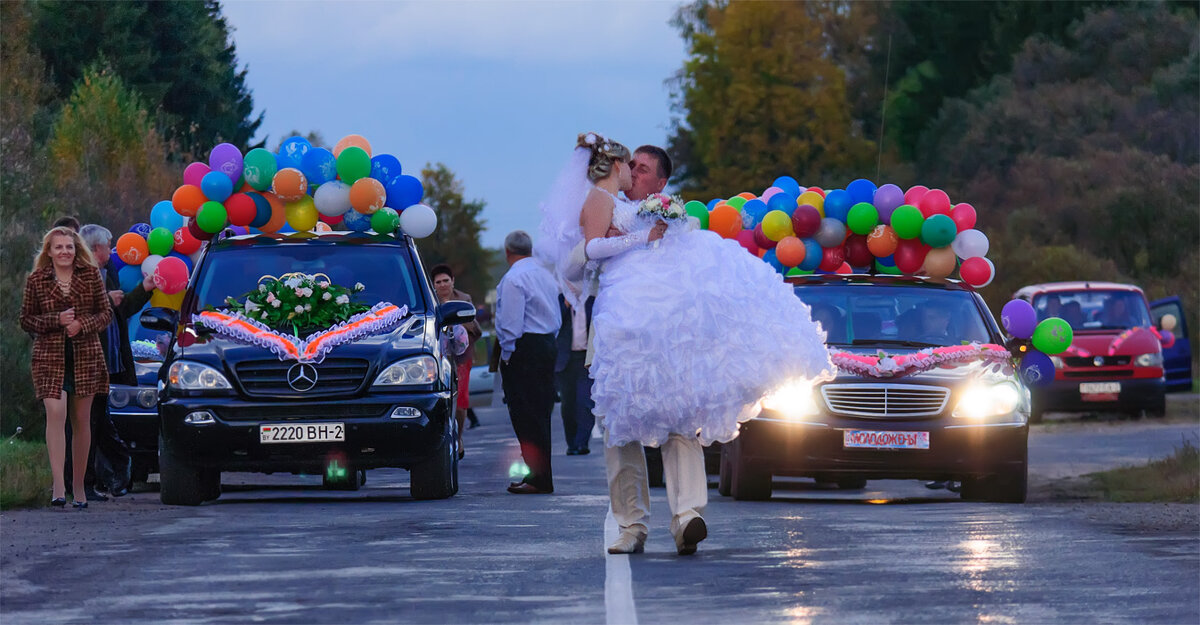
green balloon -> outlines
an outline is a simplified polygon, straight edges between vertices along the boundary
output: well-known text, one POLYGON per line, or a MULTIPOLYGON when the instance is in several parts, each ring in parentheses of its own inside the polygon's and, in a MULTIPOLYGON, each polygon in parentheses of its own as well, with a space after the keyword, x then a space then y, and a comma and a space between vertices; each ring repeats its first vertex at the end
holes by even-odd
POLYGON ((851 231, 856 234, 863 235, 869 234, 879 223, 879 217, 877 209, 871 204, 866 202, 860 202, 851 207, 847 216, 847 224, 851 231))
POLYGON ((891 225, 899 238, 904 239, 913 239, 920 236, 924 217, 919 209, 910 205, 903 205, 896 208, 893 212, 891 218, 891 225))
POLYGON ((725 201, 726 204, 732 206, 740 211, 743 206, 747 200, 741 197, 733 197, 725 201))
POLYGON ((953 242, 957 234, 957 226, 950 216, 943 214, 935 214, 924 220, 921 226, 920 235, 923 242, 935 248, 945 247, 953 242))
MULTIPOLYGON (((398 213, 393 209, 389 207, 383 207, 371 215, 371 224, 372 228, 376 233, 383 234, 390 234, 398 228, 400 223, 398 213)), ((347 150, 352 149, 356 148, 347 148, 347 150)))
POLYGON ((695 217, 700 220, 700 227, 707 230, 709 219, 709 212, 705 204, 698 201, 694 200, 686 203, 684 207, 688 215, 695 217))
POLYGON ((208 201, 202 204, 196 216, 196 222, 198 227, 203 231, 207 233, 215 233, 220 231, 227 223, 227 212, 225 208, 221 203, 214 201, 208 201))
POLYGON ((175 244, 173 232, 165 228, 160 227, 152 230, 147 239, 149 253, 162 256, 168 255, 172 250, 175 244))
POLYGON ((812 275, 814 272, 810 270, 804 270, 797 267, 793 267, 788 270, 785 277, 801 276, 808 275, 812 275))
POLYGON ((356 146, 344 148, 337 158, 336 167, 339 178, 347 184, 352 184, 358 180, 369 176, 371 172, 371 159, 365 150, 356 146))
POLYGON ((885 265, 876 260, 875 264, 878 272, 886 274, 895 275, 901 275, 902 272, 894 265, 890 266, 885 265))
POLYGON ((1038 323, 1032 335, 1033 346, 1047 355, 1054 355, 1062 353, 1069 348, 1073 340, 1073 330, 1069 323, 1059 317, 1050 317, 1038 323))
POLYGON ((277 163, 275 155, 263 148, 255 148, 246 154, 244 158, 243 177, 250 186, 256 190, 263 191, 270 189, 274 176, 277 171, 277 163))

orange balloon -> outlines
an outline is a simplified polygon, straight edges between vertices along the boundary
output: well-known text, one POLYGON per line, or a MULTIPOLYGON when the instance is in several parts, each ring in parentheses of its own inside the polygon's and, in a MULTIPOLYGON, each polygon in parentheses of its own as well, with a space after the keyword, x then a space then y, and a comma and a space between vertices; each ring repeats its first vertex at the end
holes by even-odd
POLYGON ((273 191, 278 197, 286 202, 292 202, 298 200, 308 193, 308 181, 300 170, 293 168, 284 168, 276 173, 273 179, 273 191))
POLYGON ((324 222, 318 221, 318 223, 313 227, 312 232, 332 232, 332 228, 329 224, 324 222))
POLYGON ((927 254, 924 263, 924 268, 925 272, 930 278, 941 279, 948 277, 954 270, 956 266, 956 255, 950 246, 931 249, 927 254))
POLYGON ((780 263, 788 267, 795 267, 799 265, 804 261, 806 254, 806 247, 800 239, 794 236, 786 236, 779 241, 775 248, 777 257, 780 263))
POLYGON ((352 207, 357 211, 364 214, 372 214, 384 206, 386 201, 386 191, 384 185, 378 180, 367 177, 355 181, 351 187, 349 199, 352 207))
POLYGON ((878 258, 883 258, 892 255, 895 251, 900 240, 890 225, 877 225, 867 236, 867 246, 871 253, 878 258))
POLYGON ((725 238, 734 238, 742 229, 741 214, 731 206, 727 205, 718 205, 710 212, 709 225, 709 230, 715 232, 725 238))
POLYGON ((333 149, 334 158, 338 157, 343 150, 349 147, 358 147, 364 150, 368 156, 372 155, 371 147, 368 141, 360 135, 352 134, 344 137, 338 141, 333 149))
POLYGON ((202 190, 197 186, 185 184, 179 187, 174 193, 172 197, 172 204, 175 210, 181 215, 188 217, 194 217, 197 213, 200 207, 207 199, 202 190))
POLYGON ((271 216, 267 223, 258 228, 265 233, 276 233, 286 222, 286 211, 284 203, 278 196, 270 192, 261 192, 261 195, 267 200, 271 207, 271 216))
POLYGON ((742 192, 735 197, 741 197, 747 200, 758 198, 754 193, 750 192, 742 192))
POLYGON ((147 240, 137 233, 127 232, 118 239, 116 247, 118 255, 122 261, 129 265, 140 265, 149 255, 148 245, 147 240))

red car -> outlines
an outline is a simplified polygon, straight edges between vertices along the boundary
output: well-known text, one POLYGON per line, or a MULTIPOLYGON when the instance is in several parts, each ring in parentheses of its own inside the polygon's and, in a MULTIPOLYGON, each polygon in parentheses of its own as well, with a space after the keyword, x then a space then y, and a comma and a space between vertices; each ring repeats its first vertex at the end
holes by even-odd
POLYGON ((1031 422, 1038 422, 1046 411, 1087 411, 1126 412, 1138 417, 1145 413, 1161 415, 1165 412, 1165 385, 1162 347, 1144 293, 1137 286, 1105 282, 1060 282, 1028 286, 1019 290, 1013 297, 1029 301, 1037 312, 1039 320, 1049 317, 1061 317, 1073 327, 1074 341, 1068 351, 1052 358, 1056 368, 1055 378, 1050 384, 1032 389, 1031 422))

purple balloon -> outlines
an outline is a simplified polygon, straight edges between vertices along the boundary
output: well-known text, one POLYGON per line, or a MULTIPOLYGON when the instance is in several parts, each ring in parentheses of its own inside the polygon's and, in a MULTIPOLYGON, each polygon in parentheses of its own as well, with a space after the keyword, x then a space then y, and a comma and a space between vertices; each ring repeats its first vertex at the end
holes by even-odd
POLYGON ((1055 368, 1050 357, 1038 350, 1031 350, 1022 358, 1019 367, 1019 375, 1029 387, 1042 386, 1050 383, 1055 378, 1055 368))
POLYGON ((899 206, 904 204, 904 193, 902 189, 893 184, 886 184, 878 188, 875 193, 873 203, 879 214, 881 223, 890 223, 890 217, 893 211, 899 206))
POLYGON ((1030 303, 1021 299, 1013 299, 1002 308, 1001 321, 1003 326, 1009 334, 1020 339, 1029 339, 1037 325, 1037 314, 1030 303))
POLYGON ((210 154, 209 165, 213 171, 220 171, 229 177, 232 182, 237 183, 243 172, 243 156, 236 146, 229 143, 221 143, 213 148, 210 154))

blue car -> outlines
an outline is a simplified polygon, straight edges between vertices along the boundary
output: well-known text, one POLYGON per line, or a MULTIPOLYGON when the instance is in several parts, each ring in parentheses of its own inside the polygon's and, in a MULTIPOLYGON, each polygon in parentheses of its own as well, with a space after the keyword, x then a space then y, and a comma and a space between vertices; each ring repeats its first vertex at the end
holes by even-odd
POLYGON ((1189 330, 1182 306, 1182 301, 1177 295, 1161 299, 1151 302, 1151 313, 1156 327, 1172 331, 1176 338, 1172 347, 1163 349, 1163 357, 1167 392, 1190 391, 1193 384, 1192 357, 1193 359, 1189 330), (1174 324, 1169 323, 1164 324, 1164 317, 1169 315, 1175 318, 1174 324))

